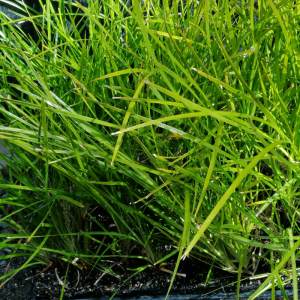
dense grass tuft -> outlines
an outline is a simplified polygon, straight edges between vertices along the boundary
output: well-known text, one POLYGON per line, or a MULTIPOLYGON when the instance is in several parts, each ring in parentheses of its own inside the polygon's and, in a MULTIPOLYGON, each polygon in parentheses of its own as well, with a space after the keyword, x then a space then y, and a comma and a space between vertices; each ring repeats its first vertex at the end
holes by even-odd
MULTIPOLYGON (((13 254, 0 259, 10 258, 25 250, 28 259, 24 267, 33 264, 55 265, 63 260, 76 266, 88 274, 95 268, 119 277, 107 264, 107 259, 118 262, 130 277, 148 268, 157 268, 174 254, 179 258, 170 283, 174 280, 181 259, 188 257, 237 274, 237 278, 254 276, 262 262, 267 263, 270 271, 265 281, 249 299, 254 298, 267 288, 272 288, 274 298, 275 287, 284 288, 279 276, 288 274, 296 294, 298 277, 296 261, 299 257, 299 208, 300 164, 299 40, 299 4, 294 1, 236 1, 145 1, 121 2, 108 0, 79 2, 46 0, 44 6, 36 11, 16 0, 16 6, 22 13, 17 20, 10 20, 1 13, 0 100, 8 106, 0 108, 1 115, 0 137, 11 152, 11 158, 5 157, 7 175, 0 178, 0 187, 6 191, 7 198, 1 199, 3 215, 1 221, 15 230, 16 234, 0 234, 5 239, 0 247, 13 249, 13 254), (36 34, 28 36, 15 24, 21 21, 31 22, 36 34), (138 268, 132 271, 131 258, 141 261, 138 268), (167 248, 165 252, 160 250, 161 244, 167 248)), ((0 277, 9 280, 17 272, 0 277)))

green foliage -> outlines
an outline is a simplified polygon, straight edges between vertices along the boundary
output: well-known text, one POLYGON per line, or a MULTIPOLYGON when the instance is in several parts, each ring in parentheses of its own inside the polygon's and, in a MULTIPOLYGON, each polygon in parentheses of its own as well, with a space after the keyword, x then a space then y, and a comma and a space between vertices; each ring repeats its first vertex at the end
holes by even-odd
POLYGON ((9 108, 1 107, 0 137, 11 152, 11 157, 0 157, 6 161, 9 180, 2 176, 0 185, 9 197, 1 200, 4 217, 0 221, 7 224, 18 233, 0 235, 7 238, 0 246, 14 249, 14 256, 26 249, 30 254, 27 264, 32 260, 48 265, 63 259, 88 272, 95 268, 118 276, 105 264, 105 258, 110 257, 130 271, 129 258, 142 259, 144 266, 136 269, 134 274, 163 262, 172 255, 180 253, 171 283, 175 278, 180 259, 189 256, 235 274, 239 277, 254 275, 261 258, 269 262, 271 272, 263 285, 253 294, 252 299, 271 286, 283 287, 280 276, 292 268, 291 279, 297 291, 296 250, 300 243, 298 239, 300 154, 299 119, 300 112, 299 91, 299 20, 300 6, 294 1, 210 1, 133 1, 132 6, 121 1, 88 1, 88 8, 78 2, 47 0, 41 14, 18 3, 24 14, 18 21, 11 21, 1 14, 0 98, 9 108), (16 24, 24 20, 33 24, 38 37, 27 36, 16 24), (110 224, 101 221, 98 216, 108 216, 110 224), (7 204, 14 209, 9 213, 3 206, 7 204), (167 251, 159 250, 162 244, 167 251), (18 238, 19 242, 7 243, 18 238))

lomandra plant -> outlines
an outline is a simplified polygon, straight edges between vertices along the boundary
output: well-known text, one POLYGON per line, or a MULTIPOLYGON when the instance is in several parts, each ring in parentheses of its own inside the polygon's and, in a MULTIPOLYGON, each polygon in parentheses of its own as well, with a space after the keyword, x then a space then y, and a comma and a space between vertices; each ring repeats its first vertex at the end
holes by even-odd
MULTIPOLYGON (((172 273, 171 288, 181 259, 194 259, 236 274, 238 281, 237 299, 241 278, 255 275, 260 265, 267 263, 270 270, 264 282, 248 299, 253 299, 270 287, 275 300, 275 288, 279 287, 285 297, 284 286, 288 281, 293 281, 294 297, 297 297, 297 266, 299 239, 299 124, 299 20, 300 7, 298 1, 233 1, 132 1, 88 1, 87 7, 78 2, 47 0, 38 12, 18 0, 14 4, 24 12, 16 22, 1 15, 0 97, 3 104, 0 137, 11 152, 11 158, 2 155, 10 180, 2 178, 0 187, 6 191, 8 198, 1 200, 4 216, 0 221, 8 224, 17 233, 0 235, 7 238, 0 246, 14 251, 1 259, 27 255, 28 259, 24 266, 40 263, 46 267, 66 261, 89 274, 94 268, 119 276, 122 271, 129 278, 148 268, 166 269, 159 267, 171 256, 178 255, 175 270, 166 270, 172 273), (37 37, 27 36, 16 24, 31 21, 37 37), (111 269, 116 263, 121 267, 116 274, 111 269), (139 260, 137 269, 131 266, 133 260, 139 260), (7 212, 5 205, 10 205, 13 211, 7 212), (107 223, 100 219, 107 215, 107 223), (281 275, 288 275, 284 282, 281 275)), ((1 277, 10 279, 18 270, 1 277)))

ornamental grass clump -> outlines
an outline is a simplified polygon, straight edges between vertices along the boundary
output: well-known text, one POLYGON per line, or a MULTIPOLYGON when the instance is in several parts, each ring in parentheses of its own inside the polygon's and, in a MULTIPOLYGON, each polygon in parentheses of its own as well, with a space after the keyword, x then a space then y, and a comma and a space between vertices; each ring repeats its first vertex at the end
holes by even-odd
MULTIPOLYGON (((254 277, 263 263, 268 265, 269 271, 264 282, 250 298, 251 300, 270 287, 274 298, 276 286, 284 293, 284 283, 292 280, 295 298, 297 291, 299 232, 299 129, 300 111, 299 92, 299 3, 287 0, 281 1, 156 1, 87 1, 87 7, 78 2, 46 0, 38 11, 18 0, 14 6, 23 12, 17 20, 11 20, 1 13, 0 70, 0 84, 1 114, 0 137, 11 153, 10 157, 0 155, 7 165, 0 180, 0 186, 8 197, 1 199, 2 217, 0 221, 15 230, 13 234, 2 234, 1 248, 10 248, 13 252, 1 259, 27 255, 28 259, 22 268, 35 264, 62 265, 64 261, 89 274, 95 269, 118 277, 124 274, 129 278, 148 268, 171 272, 171 288, 181 259, 191 259, 236 274, 239 286, 242 277, 254 277), (30 22, 36 33, 30 36, 22 31, 21 22, 30 22), (178 257, 175 269, 169 270, 165 264, 171 256, 178 257), (288 274, 287 280, 282 281, 280 276, 288 274), (138 261, 138 267, 132 267, 132 261, 138 261)), ((2 285, 20 270, 15 270, 1 277, 2 285)))

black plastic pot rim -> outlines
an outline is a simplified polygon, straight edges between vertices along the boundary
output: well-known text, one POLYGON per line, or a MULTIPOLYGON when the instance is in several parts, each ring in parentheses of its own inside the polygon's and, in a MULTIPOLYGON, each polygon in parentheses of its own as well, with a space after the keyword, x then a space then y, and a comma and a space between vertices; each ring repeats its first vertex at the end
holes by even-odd
MULTIPOLYGON (((204 300, 230 300, 236 299, 236 292, 230 292, 228 293, 224 292, 218 293, 212 293, 204 295, 199 293, 189 294, 183 294, 169 295, 167 300, 199 300, 197 299, 204 300)), ((124 296, 115 296, 112 300, 165 300, 166 295, 147 295, 143 294, 145 295, 133 296, 128 295, 124 296)), ((77 300, 107 300, 111 297, 92 297, 76 296, 68 299, 77 300)), ((251 295, 259 286, 251 286, 251 291, 239 292, 239 299, 248 299, 251 295)), ((272 291, 265 291, 256 298, 256 300, 267 300, 272 299, 272 291)), ((293 289, 292 288, 288 289, 284 289, 289 299, 293 299, 293 289)), ((275 299, 284 299, 284 298, 280 290, 275 290, 275 299)), ((50 300, 45 298, 37 297, 36 300, 50 300)))

